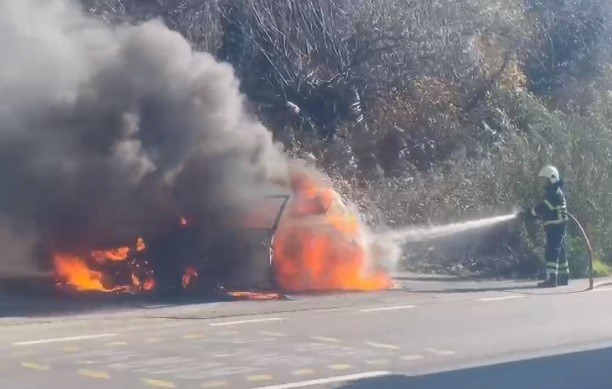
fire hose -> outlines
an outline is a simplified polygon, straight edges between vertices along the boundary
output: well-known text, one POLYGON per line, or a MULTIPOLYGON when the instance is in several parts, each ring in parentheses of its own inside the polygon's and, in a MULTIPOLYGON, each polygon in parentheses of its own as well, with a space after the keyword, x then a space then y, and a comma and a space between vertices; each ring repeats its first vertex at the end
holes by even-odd
POLYGON ((593 258, 592 247, 589 239, 582 225, 573 215, 568 213, 569 218, 577 225, 587 247, 589 255, 588 269, 589 281, 589 286, 588 290, 593 290, 594 286, 593 269, 593 258))

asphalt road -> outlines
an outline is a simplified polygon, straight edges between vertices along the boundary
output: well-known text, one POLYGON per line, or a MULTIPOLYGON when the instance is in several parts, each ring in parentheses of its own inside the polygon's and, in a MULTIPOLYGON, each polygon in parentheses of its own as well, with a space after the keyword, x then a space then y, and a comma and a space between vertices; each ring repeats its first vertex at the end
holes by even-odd
MULTIPOLYGON (((175 388, 264 388, 268 389, 313 388, 418 388, 435 389, 458 388, 612 388, 612 312, 609 308, 612 297, 612 287, 603 286, 585 293, 586 282, 576 281, 569 287, 546 290, 533 289, 531 283, 491 282, 453 282, 402 277, 396 290, 378 293, 296 296, 286 301, 152 305, 108 308, 102 312, 83 311, 55 317, 7 314, 7 302, 0 323, 0 380, 3 388, 175 388)), ((49 300, 46 304, 63 304, 49 300)))

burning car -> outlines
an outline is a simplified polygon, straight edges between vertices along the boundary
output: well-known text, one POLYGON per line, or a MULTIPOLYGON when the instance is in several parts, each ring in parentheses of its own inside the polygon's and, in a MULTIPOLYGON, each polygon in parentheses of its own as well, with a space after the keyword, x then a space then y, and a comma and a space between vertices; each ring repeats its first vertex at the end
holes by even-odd
POLYGON ((82 291, 119 292, 136 293, 156 291, 211 289, 220 287, 235 290, 279 290, 295 292, 344 290, 376 290, 390 287, 390 278, 385 270, 376 265, 367 240, 367 235, 356 210, 352 209, 332 187, 305 173, 293 172, 290 188, 281 193, 264 196, 250 202, 251 206, 231 235, 232 242, 214 242, 202 246, 201 230, 188 217, 180 216, 176 233, 167 239, 148 242, 142 236, 131 246, 93 251, 87 256, 56 254, 54 260, 58 284, 62 287, 82 291), (146 259, 150 248, 155 252, 158 259, 146 259), (177 258, 168 262, 167 257, 177 258), (224 258, 219 258, 222 249, 224 258))

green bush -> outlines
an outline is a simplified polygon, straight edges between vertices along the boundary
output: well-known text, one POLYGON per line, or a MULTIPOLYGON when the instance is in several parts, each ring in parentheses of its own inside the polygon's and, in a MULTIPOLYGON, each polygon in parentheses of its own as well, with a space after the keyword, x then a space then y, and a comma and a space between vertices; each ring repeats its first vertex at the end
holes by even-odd
POLYGON ((612 267, 608 264, 602 262, 598 260, 595 260, 593 266, 593 273, 594 277, 604 277, 609 276, 612 272, 612 267))

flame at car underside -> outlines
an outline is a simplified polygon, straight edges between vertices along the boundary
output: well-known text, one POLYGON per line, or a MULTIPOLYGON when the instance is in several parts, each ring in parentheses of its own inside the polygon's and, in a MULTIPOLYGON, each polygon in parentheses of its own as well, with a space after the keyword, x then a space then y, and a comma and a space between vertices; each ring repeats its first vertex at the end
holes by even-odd
POLYGON ((66 253, 55 253, 53 258, 58 286, 78 291, 115 292, 133 293, 152 290, 155 286, 154 274, 147 261, 137 255, 146 249, 146 244, 142 238, 137 238, 134 248, 122 247, 105 250, 93 250, 89 257, 66 253), (129 272, 129 276, 121 277, 108 269, 113 267, 107 265, 114 263, 123 263, 121 270, 129 272))

